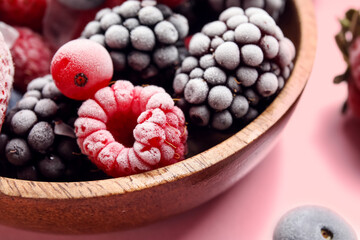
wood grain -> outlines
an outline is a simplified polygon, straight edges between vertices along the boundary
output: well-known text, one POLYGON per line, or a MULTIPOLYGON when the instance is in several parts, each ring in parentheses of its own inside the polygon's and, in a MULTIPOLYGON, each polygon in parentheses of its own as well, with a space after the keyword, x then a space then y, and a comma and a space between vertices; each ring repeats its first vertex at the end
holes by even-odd
POLYGON ((186 211, 199 205, 222 193, 245 175, 258 164, 274 143, 276 138, 289 119, 302 93, 311 72, 316 50, 316 30, 314 12, 311 0, 288 0, 289 11, 286 17, 286 23, 281 26, 285 29, 285 34, 294 41, 297 49, 297 58, 292 75, 279 95, 267 109, 256 119, 243 129, 218 145, 179 163, 163 168, 145 173, 131 176, 97 181, 60 183, 24 181, 0 177, 0 223, 16 227, 38 231, 68 233, 91 233, 104 232, 125 229, 138 226, 171 216, 186 211))

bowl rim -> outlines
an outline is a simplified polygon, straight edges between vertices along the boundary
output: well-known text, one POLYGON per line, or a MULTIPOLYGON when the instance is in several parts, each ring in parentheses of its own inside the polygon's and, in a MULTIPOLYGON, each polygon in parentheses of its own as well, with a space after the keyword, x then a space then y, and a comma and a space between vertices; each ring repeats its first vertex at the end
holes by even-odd
POLYGON ((150 171, 130 176, 98 180, 74 182, 56 182, 34 181, 22 180, 4 177, 0 177, 0 195, 12 197, 39 199, 78 199, 102 197, 125 194, 130 192, 139 191, 185 178, 193 174, 204 170, 239 152, 268 130, 296 103, 304 89, 311 72, 316 53, 316 43, 317 39, 315 15, 312 0, 292 0, 299 19, 300 38, 296 61, 291 75, 281 92, 267 108, 254 120, 242 129, 227 139, 211 148, 204 151, 196 155, 174 164, 150 171))

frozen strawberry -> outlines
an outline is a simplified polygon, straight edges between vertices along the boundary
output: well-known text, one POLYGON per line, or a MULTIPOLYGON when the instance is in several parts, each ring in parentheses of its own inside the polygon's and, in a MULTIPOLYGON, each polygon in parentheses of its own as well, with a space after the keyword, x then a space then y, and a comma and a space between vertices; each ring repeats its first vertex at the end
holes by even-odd
POLYGON ((335 38, 338 46, 343 55, 344 58, 348 65, 347 69, 344 74, 335 77, 334 82, 339 83, 345 80, 348 84, 348 98, 344 110, 346 110, 348 106, 355 116, 360 117, 360 10, 350 9, 345 13, 345 18, 340 21, 342 29, 336 36, 335 38))
POLYGON ((103 88, 96 93, 93 99, 86 100, 78 111, 79 118, 75 121, 75 130, 80 148, 99 168, 109 175, 115 177, 133 174, 150 170, 177 162, 184 159, 186 151, 187 130, 185 124, 185 119, 182 111, 174 105, 174 103, 170 96, 162 88, 154 86, 140 87, 135 87, 128 81, 118 81, 110 87, 103 88))
POLYGON ((37 33, 26 27, 16 27, 15 29, 19 35, 10 50, 13 57, 15 68, 14 87, 18 90, 22 92, 26 91, 27 84, 32 80, 50 73, 50 64, 52 56, 52 53, 49 46, 45 41, 43 37, 37 33))
POLYGON ((69 42, 61 47, 55 54, 51 63, 51 73, 54 79, 56 85, 64 95, 70 98, 78 100, 85 100, 93 96, 96 91, 108 85, 113 75, 113 66, 111 58, 109 54, 105 48, 99 44, 90 40, 84 39, 78 39, 69 42))
POLYGON ((10 91, 12 87, 14 71, 14 67, 9 49, 5 42, 2 34, 0 32, 0 54, 1 58, 0 69, 0 80, 1 78, 0 85, 0 131, 4 120, 7 107, 10 96, 10 91))
POLYGON ((2 0, 0 3, 0 20, 5 22, 11 25, 16 25, 29 27, 39 32, 42 28, 42 23, 45 12, 47 5, 47 0, 2 0))

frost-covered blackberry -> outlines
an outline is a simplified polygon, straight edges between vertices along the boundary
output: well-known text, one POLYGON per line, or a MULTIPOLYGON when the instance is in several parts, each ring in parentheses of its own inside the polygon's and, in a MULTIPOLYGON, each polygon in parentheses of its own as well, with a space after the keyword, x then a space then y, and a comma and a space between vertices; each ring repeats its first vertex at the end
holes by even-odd
POLYGON ((189 27, 187 19, 183 16, 179 14, 175 14, 170 8, 155 1, 135 1, 126 1, 120 5, 113 8, 108 8, 100 10, 93 21, 89 22, 82 32, 82 37, 93 40, 105 46, 112 58, 116 77, 129 80, 136 84, 155 84, 171 89, 171 84, 175 71, 175 67, 178 66, 183 57, 183 40, 188 35, 189 27))
POLYGON ((228 8, 233 7, 239 7, 243 9, 254 8, 259 8, 263 9, 271 16, 277 21, 279 17, 280 17, 284 10, 286 2, 286 0, 207 0, 209 4, 215 11, 220 12, 228 8))
POLYGON ((12 109, 7 114, 5 120, 5 124, 0 135, 0 155, 1 175, 15 178, 31 180, 61 181, 84 180, 91 179, 89 170, 93 167, 90 162, 81 152, 77 145, 75 136, 73 123, 77 116, 77 109, 81 102, 76 101, 69 99, 62 95, 54 83, 50 75, 44 77, 38 78, 29 83, 28 90, 12 109))
POLYGON ((273 18, 265 10, 258 8, 249 8, 245 10, 238 7, 231 7, 220 14, 219 19, 205 25, 201 32, 194 34, 189 44, 189 56, 184 59, 173 81, 173 90, 184 111, 188 113, 189 121, 200 126, 208 126, 220 130, 225 130, 236 124, 242 125, 258 115, 269 103, 283 87, 293 68, 293 62, 296 53, 294 45, 289 39, 285 37, 273 18))

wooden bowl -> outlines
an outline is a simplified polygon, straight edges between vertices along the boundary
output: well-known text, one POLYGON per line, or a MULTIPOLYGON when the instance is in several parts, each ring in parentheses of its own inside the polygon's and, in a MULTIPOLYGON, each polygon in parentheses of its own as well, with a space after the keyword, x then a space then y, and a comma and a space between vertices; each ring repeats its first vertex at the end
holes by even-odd
POLYGON ((292 74, 285 87, 272 103, 261 115, 240 131, 215 146, 181 162, 156 170, 132 176, 95 181, 81 182, 67 182, 63 183, 26 181, 0 177, 0 223, 5 225, 38 231, 65 233, 94 233, 126 229, 138 226, 171 216, 191 209, 209 200, 223 192, 244 176, 259 163, 289 119, 303 91, 311 71, 316 50, 316 27, 313 8, 311 0, 288 0, 287 11, 281 25, 286 35, 294 41, 297 51, 297 56, 292 74))

